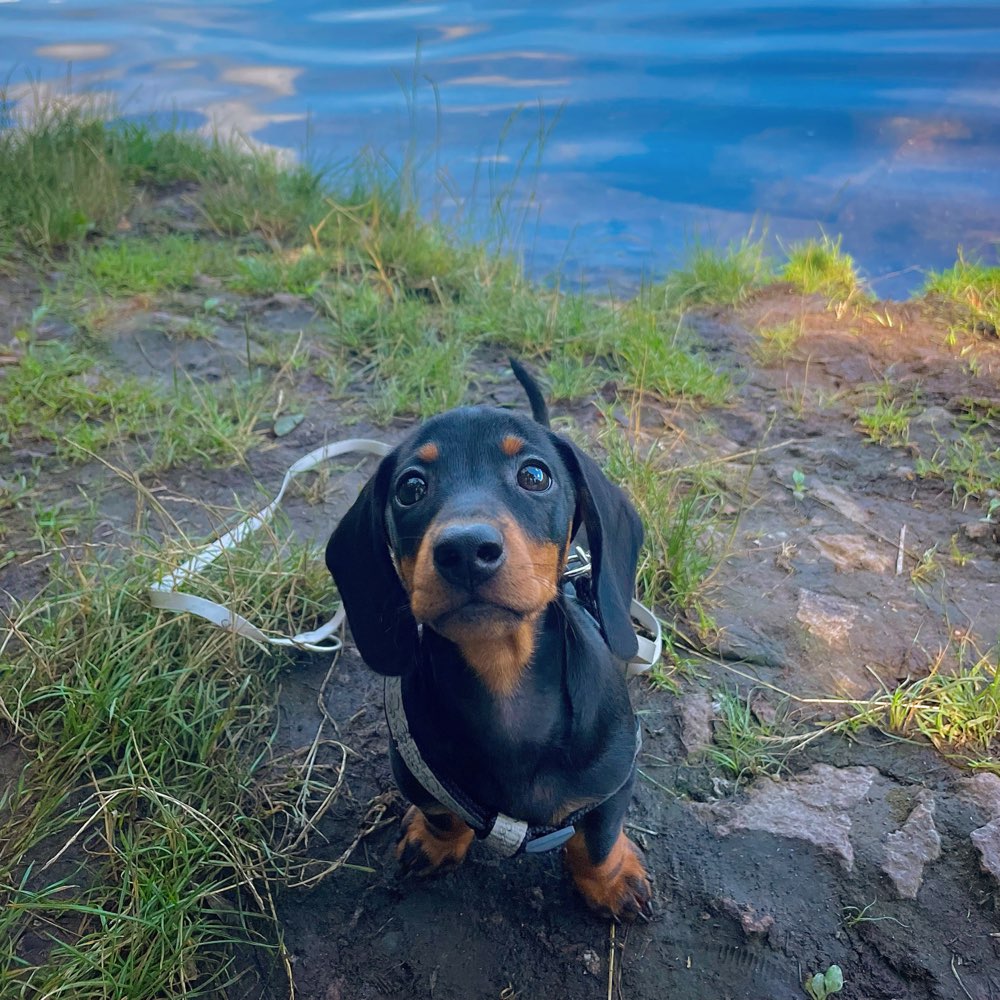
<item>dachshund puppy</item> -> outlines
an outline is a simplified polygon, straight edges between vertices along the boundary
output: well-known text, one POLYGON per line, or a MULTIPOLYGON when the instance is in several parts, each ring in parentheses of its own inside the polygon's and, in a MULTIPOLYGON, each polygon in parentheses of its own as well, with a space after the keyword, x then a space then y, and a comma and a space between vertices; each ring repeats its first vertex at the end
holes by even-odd
POLYGON ((622 830, 638 754, 638 730, 627 691, 624 664, 638 648, 629 613, 643 526, 627 498, 575 444, 551 431, 540 390, 520 365, 511 363, 529 397, 534 418, 498 408, 466 407, 431 418, 386 456, 332 535, 325 553, 360 654, 369 667, 387 677, 387 714, 393 731, 389 758, 399 788, 412 805, 404 816, 397 851, 403 870, 425 875, 458 866, 477 836, 496 841, 501 824, 518 829, 502 853, 541 850, 565 844, 565 860, 579 892, 593 909, 616 918, 648 917, 652 889, 639 851, 622 830), (579 588, 563 579, 572 541, 582 527, 591 551, 592 576, 579 588))

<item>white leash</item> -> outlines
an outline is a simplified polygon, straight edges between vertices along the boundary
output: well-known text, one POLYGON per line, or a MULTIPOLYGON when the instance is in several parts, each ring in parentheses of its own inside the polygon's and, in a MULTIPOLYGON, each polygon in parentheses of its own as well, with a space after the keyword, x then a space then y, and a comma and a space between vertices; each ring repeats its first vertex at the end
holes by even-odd
POLYGON ((318 448, 299 459, 288 469, 278 493, 270 503, 257 513, 249 516, 169 574, 150 587, 148 591, 151 604, 155 607, 175 612, 187 612, 200 617, 221 628, 231 631, 260 643, 297 648, 315 652, 336 652, 343 645, 336 634, 344 619, 344 610, 341 606, 332 618, 317 629, 289 637, 268 635, 246 619, 218 603, 180 591, 179 587, 212 563, 225 551, 236 547, 246 538, 270 521, 293 478, 332 458, 354 452, 383 456, 390 452, 391 447, 381 442, 368 439, 348 439, 318 448))
MULTIPOLYGON (((335 442, 314 450, 296 461, 287 471, 277 495, 267 506, 238 523, 235 527, 201 549, 190 559, 149 587, 148 592, 151 604, 157 608, 174 612, 194 614, 219 627, 260 643, 324 653, 338 651, 343 644, 335 634, 344 622, 345 613, 342 605, 330 620, 316 629, 291 636, 268 635, 251 622, 222 605, 177 589, 215 561, 223 552, 233 548, 270 521, 292 479, 330 459, 353 452, 383 456, 391 451, 391 446, 375 440, 358 438, 335 442)), ((628 672, 632 674, 648 671, 659 659, 662 651, 662 633, 659 621, 651 611, 634 599, 629 612, 635 626, 654 638, 648 638, 637 630, 638 652, 628 663, 628 672)), ((583 558, 589 571, 589 562, 584 552, 583 558)))

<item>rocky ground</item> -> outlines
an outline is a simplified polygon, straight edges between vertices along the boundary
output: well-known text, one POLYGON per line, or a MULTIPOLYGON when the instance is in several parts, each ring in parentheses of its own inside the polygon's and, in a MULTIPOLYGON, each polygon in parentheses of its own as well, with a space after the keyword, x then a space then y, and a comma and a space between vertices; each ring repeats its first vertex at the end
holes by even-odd
MULTIPOLYGON (((336 859, 357 840, 349 863, 314 887, 284 892, 280 912, 300 1000, 617 997, 632 1000, 803 997, 806 977, 835 963, 843 969, 847 999, 1000 997, 1000 766, 980 753, 977 768, 959 766, 926 743, 906 742, 869 727, 802 740, 822 722, 851 715, 853 703, 936 671, 958 671, 994 648, 1000 636, 1000 530, 981 502, 956 502, 953 473, 931 476, 919 460, 943 463, 972 431, 995 444, 1000 416, 1000 345, 986 332, 964 335, 957 344, 929 307, 886 305, 836 314, 824 303, 775 286, 740 308, 702 314, 692 321, 716 365, 734 375, 734 401, 705 415, 644 401, 639 433, 664 442, 680 460, 717 461, 727 485, 727 506, 708 534, 719 560, 704 599, 717 628, 678 642, 694 649, 673 690, 636 677, 631 688, 645 730, 641 774, 629 823, 656 876, 658 919, 648 924, 615 928, 584 910, 554 855, 497 863, 476 852, 459 872, 430 881, 398 880, 393 861, 394 821, 402 812, 389 775, 379 685, 348 645, 330 675, 328 659, 304 657, 283 677, 278 749, 309 746, 326 711, 350 753, 340 797, 313 839, 316 856, 336 859), (787 733, 796 740, 758 746, 754 765, 739 774, 719 764, 727 700, 750 704, 759 731, 787 733), (915 401, 905 443, 871 444, 857 427, 858 411, 887 383, 915 401), (760 327, 799 321, 803 332, 779 358, 760 355, 760 327)), ((170 472, 157 487, 164 503, 183 511, 183 497, 253 503, 258 483, 275 484, 293 458, 328 440, 367 433, 398 439, 408 426, 368 427, 362 398, 331 405, 324 384, 304 373, 296 387, 306 417, 294 431, 253 456, 250 470, 170 472)), ((242 365, 244 334, 221 323, 210 340, 171 337, 170 314, 132 309, 111 336, 111 353, 125 369, 154 377, 176 365, 197 378, 211 378, 242 365)), ((98 539, 109 546, 130 533, 136 503, 129 487, 92 462, 60 476, 67 497, 82 483, 102 504, 98 539)), ((325 507, 294 497, 287 508, 296 529, 321 541, 365 475, 353 469, 325 507)), ((314 317, 304 300, 285 295, 260 304, 258 321, 284 337, 308 331, 314 317)), ((13 594, 28 594, 44 573, 42 560, 7 566, 0 585, 13 594)), ((261 996, 279 996, 284 973, 258 954, 246 969, 261 996)), ((517 386, 490 378, 473 388, 484 402, 513 402, 517 386)), ((587 427, 593 408, 584 402, 560 410, 587 427)), ((502 375, 500 355, 480 359, 484 373, 502 375)))

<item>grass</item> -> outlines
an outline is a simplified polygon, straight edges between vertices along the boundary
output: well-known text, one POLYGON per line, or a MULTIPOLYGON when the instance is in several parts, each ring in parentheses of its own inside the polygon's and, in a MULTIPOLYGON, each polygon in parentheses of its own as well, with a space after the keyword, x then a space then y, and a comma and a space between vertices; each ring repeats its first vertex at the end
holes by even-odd
MULTIPOLYGON (((0 245, 9 257, 17 249, 48 255, 68 246, 78 246, 94 233, 113 233, 124 215, 135 202, 137 184, 157 187, 194 180, 219 185, 252 161, 231 142, 206 142, 192 134, 174 130, 157 130, 145 123, 119 122, 109 127, 106 122, 114 116, 114 108, 99 102, 46 102, 38 100, 13 112, 14 127, 0 131, 0 245)), ((0 90, 0 103, 10 107, 11 103, 0 90)))
POLYGON ((8 369, 4 382, 5 394, 0 410, 0 455, 32 443, 48 445, 58 459, 74 463, 109 450, 116 454, 129 441, 136 443, 134 462, 139 469, 158 470, 193 461, 227 466, 243 461, 249 449, 261 441, 257 427, 273 393, 269 382, 242 382, 208 388, 182 376, 163 387, 102 367, 94 356, 57 341, 30 343, 19 363, 8 369))
POLYGON ((954 501, 965 505, 970 499, 979 501, 989 508, 1000 489, 1000 446, 996 444, 997 420, 998 414, 995 407, 988 405, 984 407, 973 401, 966 401, 964 414, 959 417, 957 424, 957 434, 944 438, 939 437, 939 445, 930 456, 919 456, 914 469, 920 477, 940 479, 951 483, 954 501))
POLYGON ((935 296, 955 304, 961 310, 964 325, 972 330, 996 336, 1000 326, 1000 267, 966 261, 960 250, 958 259, 952 267, 940 272, 929 272, 923 288, 923 294, 935 296))
POLYGON ((752 350, 753 357, 760 363, 767 365, 779 363, 790 358, 803 334, 802 320, 792 320, 775 326, 763 326, 757 332, 759 340, 752 350))
POLYGON ((646 537, 638 568, 637 579, 639 599, 645 603, 667 605, 692 611, 696 621, 707 624, 708 617, 700 600, 706 578, 717 560, 711 529, 718 519, 716 512, 720 504, 720 485, 711 475, 697 467, 679 469, 671 462, 671 455, 657 443, 644 448, 638 444, 635 436, 624 434, 607 411, 601 442, 607 452, 606 471, 613 480, 623 485, 641 515, 646 531, 646 537))
POLYGON ((705 754, 738 784, 760 776, 779 774, 784 765, 784 757, 774 750, 782 738, 777 725, 760 720, 753 711, 751 696, 742 696, 734 691, 721 691, 715 698, 717 721, 714 728, 712 746, 706 749, 705 754))
MULTIPOLYGON (((67 563, 48 591, 15 612, 10 632, 0 643, 0 719, 27 754, 27 766, 0 806, 6 816, 4 841, 0 846, 0 889, 8 901, 0 915, 0 993, 6 996, 126 997, 130 1000, 214 994, 232 978, 234 948, 240 944, 267 948, 284 961, 275 928, 271 882, 299 878, 308 864, 283 826, 297 807, 289 771, 274 785, 266 780, 274 722, 276 678, 284 659, 265 656, 227 633, 150 610, 140 588, 156 574, 157 560, 141 547, 126 554, 118 566, 81 561, 67 563), (266 789, 270 810, 260 808, 266 789)), ((247 547, 207 575, 201 592, 251 612, 267 628, 316 619, 327 598, 327 578, 316 555, 272 536, 247 547)))
POLYGON ((1000 773, 997 754, 1000 749, 1000 659, 995 651, 962 666, 954 672, 947 673, 940 669, 943 658, 939 658, 928 676, 883 691, 871 699, 854 705, 854 713, 847 726, 870 725, 891 733, 922 736, 944 753, 974 768, 1000 773))
POLYGON ((644 393, 651 393, 662 399, 680 399, 711 405, 720 405, 728 399, 732 387, 728 376, 715 370, 698 352, 680 314, 651 302, 641 294, 623 309, 614 349, 614 357, 628 387, 644 393))
POLYGON ((853 259, 841 249, 841 236, 834 240, 824 234, 820 239, 812 239, 792 245, 787 252, 787 259, 779 273, 780 278, 806 294, 822 294, 831 299, 846 300, 856 296, 861 290, 853 259))
POLYGON ((229 274, 232 268, 231 252, 218 243, 179 234, 170 234, 157 238, 134 237, 107 241, 76 251, 70 269, 70 280, 82 287, 79 292, 99 292, 113 297, 158 294, 197 288, 199 277, 229 274))
POLYGON ((858 410, 857 422, 871 442, 895 446, 901 446, 906 444, 909 438, 910 421, 916 412, 915 403, 899 399, 899 389, 889 382, 882 382, 874 391, 875 398, 872 405, 858 410))
POLYGON ((765 252, 764 238, 755 238, 750 234, 722 251, 698 244, 690 251, 685 266, 669 275, 664 284, 664 291, 671 302, 683 308, 710 305, 735 305, 742 301, 755 289, 774 279, 772 264, 765 252))

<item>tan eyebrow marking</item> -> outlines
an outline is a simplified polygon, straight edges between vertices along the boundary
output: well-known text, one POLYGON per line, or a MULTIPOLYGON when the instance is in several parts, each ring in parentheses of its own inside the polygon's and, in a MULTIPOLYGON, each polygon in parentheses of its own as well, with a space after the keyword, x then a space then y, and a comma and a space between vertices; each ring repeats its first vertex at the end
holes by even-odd
POLYGON ((423 461, 429 463, 436 461, 440 455, 440 450, 438 446, 435 442, 428 442, 420 447, 417 451, 417 456, 423 461))
POLYGON ((500 446, 503 453, 509 457, 514 457, 525 447, 525 441, 521 438, 515 435, 508 435, 503 438, 500 446))

